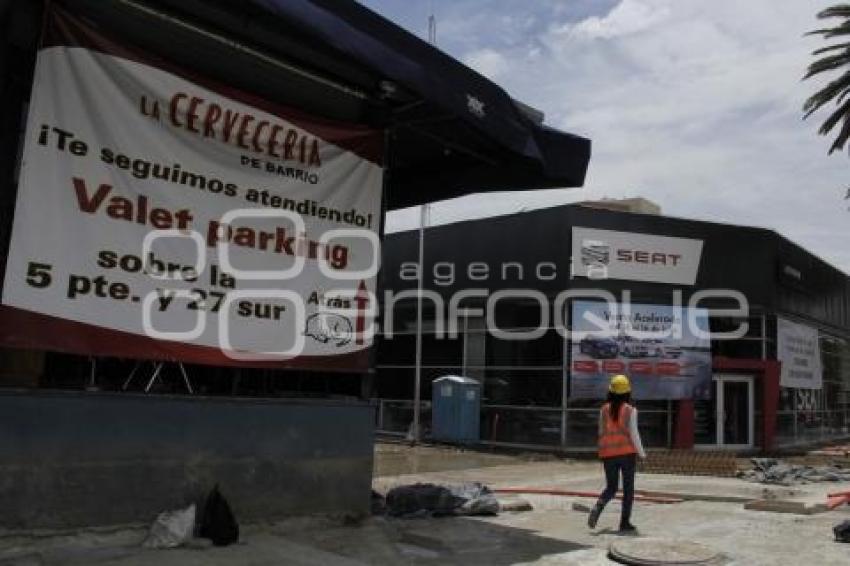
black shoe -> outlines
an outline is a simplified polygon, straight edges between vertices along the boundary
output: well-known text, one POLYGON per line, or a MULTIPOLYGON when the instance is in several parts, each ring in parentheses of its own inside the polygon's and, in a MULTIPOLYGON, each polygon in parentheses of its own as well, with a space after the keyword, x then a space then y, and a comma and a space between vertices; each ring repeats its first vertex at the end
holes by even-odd
POLYGON ((636 527, 629 522, 625 523, 622 523, 619 528, 619 532, 623 534, 635 534, 637 531, 636 527))
POLYGON ((600 505, 595 505, 591 510, 588 517, 587 524, 589 528, 594 529, 596 526, 600 515, 603 509, 600 505))

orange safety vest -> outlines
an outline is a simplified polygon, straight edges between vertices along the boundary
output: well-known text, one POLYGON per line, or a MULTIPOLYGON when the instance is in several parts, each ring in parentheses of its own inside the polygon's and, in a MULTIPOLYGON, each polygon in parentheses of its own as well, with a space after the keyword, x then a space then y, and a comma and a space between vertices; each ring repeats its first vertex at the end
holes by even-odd
POLYGON ((599 457, 603 459, 632 454, 636 454, 637 450, 629 433, 628 424, 633 409, 627 402, 621 405, 616 423, 611 417, 608 402, 602 406, 602 433, 598 441, 599 457))

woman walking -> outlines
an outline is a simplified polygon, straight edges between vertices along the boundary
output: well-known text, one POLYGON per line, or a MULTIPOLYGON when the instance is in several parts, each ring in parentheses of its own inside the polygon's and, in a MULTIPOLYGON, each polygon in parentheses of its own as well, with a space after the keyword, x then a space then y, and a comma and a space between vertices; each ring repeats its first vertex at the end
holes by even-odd
POLYGON ((599 456, 603 463, 606 479, 606 487, 589 515, 588 526, 594 529, 604 507, 617 493, 620 474, 622 475, 623 489, 622 508, 619 531, 625 533, 632 533, 637 530, 630 522, 634 493, 634 484, 637 456, 644 460, 645 454, 638 430, 637 419, 637 411, 631 404, 631 386, 628 378, 624 375, 616 375, 611 379, 606 403, 601 407, 599 419, 599 456))

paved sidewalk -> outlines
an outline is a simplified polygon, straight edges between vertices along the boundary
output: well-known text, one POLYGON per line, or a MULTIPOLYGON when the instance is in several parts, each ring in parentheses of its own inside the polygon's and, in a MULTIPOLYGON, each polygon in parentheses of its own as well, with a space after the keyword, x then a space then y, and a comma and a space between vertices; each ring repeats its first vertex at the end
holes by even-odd
MULTIPOLYGON (((572 510, 573 503, 591 504, 593 499, 529 495, 534 511, 501 514, 494 517, 409 519, 370 518, 357 524, 345 524, 342 520, 308 518, 267 524, 242 525, 242 543, 225 548, 146 550, 139 546, 146 533, 144 529, 123 529, 91 531, 51 537, 21 536, 0 536, 0 566, 103 565, 118 566, 271 565, 292 564, 297 566, 418 565, 581 565, 612 564, 606 557, 607 546, 621 536, 612 529, 618 524, 619 504, 612 501, 593 532, 586 527, 586 513, 572 510)), ((696 542, 725 553, 733 564, 749 565, 804 564, 847 565, 850 546, 833 542, 831 527, 850 516, 850 507, 808 516, 745 510, 741 502, 697 501, 674 504, 635 503, 634 517, 640 536, 678 538, 696 542)), ((416 481, 443 483, 479 481, 495 487, 553 487, 565 489, 598 491, 603 483, 598 462, 561 460, 529 461, 529 457, 516 457, 421 447, 406 455, 404 447, 395 446, 390 449, 392 463, 381 468, 388 473, 393 466, 397 472, 425 471, 376 477, 374 483, 378 490, 416 481)), ((637 488, 733 500, 764 497, 766 493, 778 499, 818 501, 828 491, 849 490, 850 485, 831 483, 788 488, 765 486, 727 478, 639 474, 637 488)))

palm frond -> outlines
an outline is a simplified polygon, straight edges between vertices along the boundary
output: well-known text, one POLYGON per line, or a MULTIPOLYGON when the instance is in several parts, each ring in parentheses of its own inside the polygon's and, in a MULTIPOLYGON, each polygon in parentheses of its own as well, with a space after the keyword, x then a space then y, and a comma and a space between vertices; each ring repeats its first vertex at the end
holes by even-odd
POLYGON ((850 66, 850 50, 838 54, 824 57, 816 61, 810 65, 805 76, 803 78, 804 80, 819 73, 838 69, 846 66, 850 66))
POLYGON ((827 134, 844 118, 850 117, 850 114, 846 114, 850 111, 850 100, 841 105, 830 114, 828 118, 823 123, 818 131, 818 133, 825 136, 827 134))
POLYGON ((825 104, 831 101, 850 88, 850 69, 840 77, 832 81, 808 98, 804 104, 805 119, 806 118, 825 104))
POLYGON ((829 149, 829 153, 836 151, 841 151, 850 139, 850 102, 845 102, 842 110, 836 110, 834 114, 840 114, 844 117, 840 118, 843 123, 841 127, 841 131, 839 131, 832 145, 829 149))
POLYGON ((828 52, 841 49, 845 49, 850 51, 850 42, 846 43, 836 44, 814 50, 811 55, 819 55, 828 52))
POLYGON ((814 30, 806 33, 805 35, 822 35, 826 39, 844 35, 850 35, 850 22, 845 22, 845 23, 833 28, 827 28, 814 30))
POLYGON ((825 9, 817 14, 818 19, 824 19, 832 17, 839 17, 850 18, 850 4, 840 4, 825 9))
MULTIPOLYGON (((842 74, 817 91, 804 102, 803 109, 805 119, 828 104, 832 105, 831 112, 818 129, 820 135, 831 135, 837 128, 837 134, 829 150, 830 154, 844 149, 850 140, 850 41, 818 48, 812 55, 821 56, 808 66, 803 80, 828 72, 843 71, 842 74)), ((842 3, 823 10, 816 15, 820 19, 840 18, 844 20, 833 27, 814 30, 805 35, 818 35, 826 40, 839 37, 850 37, 850 3, 842 3)))

